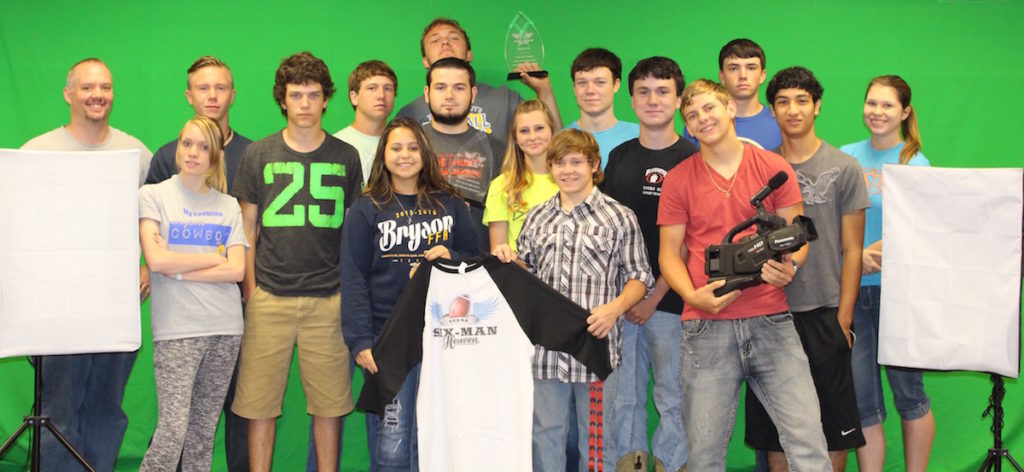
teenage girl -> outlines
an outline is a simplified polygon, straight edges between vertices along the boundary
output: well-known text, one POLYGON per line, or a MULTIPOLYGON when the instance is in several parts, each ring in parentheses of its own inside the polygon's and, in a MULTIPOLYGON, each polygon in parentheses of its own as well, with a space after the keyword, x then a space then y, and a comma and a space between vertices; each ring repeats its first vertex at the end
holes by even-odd
POLYGON ((238 354, 243 328, 241 297, 237 283, 244 277, 246 242, 239 205, 235 199, 227 195, 223 158, 223 140, 219 125, 208 117, 197 117, 188 121, 181 132, 176 153, 177 174, 161 183, 143 186, 139 191, 140 241, 151 275, 151 314, 154 349, 153 353, 158 406, 158 422, 152 441, 141 465, 141 471, 173 471, 181 459, 182 470, 210 470, 215 432, 238 354))
MULTIPOLYGON (((349 209, 343 228, 341 247, 341 313, 345 340, 358 365, 369 375, 379 373, 371 349, 401 293, 422 260, 464 258, 478 255, 477 238, 467 205, 440 173, 436 157, 419 124, 409 118, 396 118, 384 129, 364 194, 349 209)), ((366 426, 373 471, 417 470, 415 408, 419 371, 418 365, 407 376, 405 382, 386 411, 366 416, 366 426)))
MULTIPOLYGON (((871 205, 866 214, 861 286, 853 318, 853 331, 857 334, 852 353, 854 382, 863 431, 867 444, 856 451, 861 471, 882 471, 886 447, 882 423, 886 417, 879 366, 877 362, 880 292, 880 272, 882 268, 882 165, 889 164, 929 166, 929 161, 920 153, 921 143, 915 110, 911 104, 911 89, 903 79, 895 75, 875 77, 868 85, 863 112, 864 121, 871 133, 870 139, 842 146, 841 150, 857 158, 862 167, 870 198, 871 205)), ((935 432, 935 422, 923 384, 923 373, 918 370, 888 366, 886 372, 902 424, 905 463, 907 471, 926 471, 935 432)))

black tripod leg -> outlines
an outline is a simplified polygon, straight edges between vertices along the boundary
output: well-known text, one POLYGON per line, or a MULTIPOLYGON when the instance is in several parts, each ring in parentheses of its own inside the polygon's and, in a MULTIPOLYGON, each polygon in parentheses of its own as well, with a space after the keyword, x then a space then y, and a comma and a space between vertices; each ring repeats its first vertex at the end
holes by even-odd
POLYGON ((1009 451, 1006 451, 1006 455, 1005 456, 1007 459, 1014 467, 1018 472, 1024 472, 1024 469, 1022 469, 1021 465, 1017 463, 1009 453, 1009 451))
POLYGON ((3 445, 0 449, 0 459, 7 453, 9 449, 13 447, 22 434, 27 430, 31 423, 27 418, 23 423, 18 429, 3 445))
POLYGON ((979 469, 979 472, 986 472, 990 471, 998 460, 998 455, 995 454, 994 451, 990 450, 987 455, 983 463, 979 469))
POLYGON ((95 470, 80 453, 64 436, 51 422, 44 420, 43 424, 64 446, 88 472, 95 472, 95 470))

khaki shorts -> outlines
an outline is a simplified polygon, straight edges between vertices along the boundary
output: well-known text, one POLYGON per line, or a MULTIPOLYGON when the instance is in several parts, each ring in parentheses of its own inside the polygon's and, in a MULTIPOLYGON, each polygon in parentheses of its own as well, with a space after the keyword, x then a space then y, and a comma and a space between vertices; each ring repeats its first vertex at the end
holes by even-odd
POLYGON ((242 340, 237 388, 232 410, 240 416, 251 419, 265 419, 280 416, 292 358, 293 348, 297 345, 301 379, 307 402, 307 412, 313 416, 336 417, 350 413, 354 408, 352 394, 349 351, 343 339, 340 323, 340 295, 336 294, 329 297, 277 296, 257 287, 245 308, 245 330, 242 340))

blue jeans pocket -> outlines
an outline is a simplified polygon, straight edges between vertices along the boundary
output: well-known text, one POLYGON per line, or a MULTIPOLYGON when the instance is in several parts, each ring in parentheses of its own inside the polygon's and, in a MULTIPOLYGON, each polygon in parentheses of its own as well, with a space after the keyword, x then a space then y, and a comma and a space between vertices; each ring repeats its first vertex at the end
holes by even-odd
POLYGON ((684 339, 693 338, 697 337, 704 333, 708 330, 710 322, 708 320, 700 319, 696 319, 692 320, 686 320, 682 322, 682 335, 684 339))
POLYGON ((763 318, 768 325, 773 326, 779 326, 792 325, 793 315, 790 312, 763 316, 763 318))

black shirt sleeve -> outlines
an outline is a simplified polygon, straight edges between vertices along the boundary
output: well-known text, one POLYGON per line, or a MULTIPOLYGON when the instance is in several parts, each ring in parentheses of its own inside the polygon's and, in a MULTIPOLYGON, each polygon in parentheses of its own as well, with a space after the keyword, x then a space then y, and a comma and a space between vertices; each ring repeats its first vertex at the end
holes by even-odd
POLYGON ((378 374, 372 374, 364 370, 364 384, 356 407, 366 411, 381 414, 388 403, 393 399, 400 389, 409 371, 422 361, 422 337, 426 299, 430 279, 431 265, 422 262, 400 297, 371 352, 378 369, 378 374))
POLYGON ((587 331, 589 312, 567 298, 515 263, 504 264, 493 256, 486 256, 484 266, 508 303, 524 332, 533 343, 550 350, 569 353, 603 380, 612 372, 608 350, 608 339, 597 339, 587 331))

